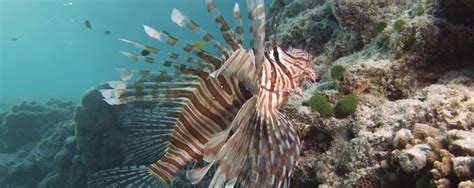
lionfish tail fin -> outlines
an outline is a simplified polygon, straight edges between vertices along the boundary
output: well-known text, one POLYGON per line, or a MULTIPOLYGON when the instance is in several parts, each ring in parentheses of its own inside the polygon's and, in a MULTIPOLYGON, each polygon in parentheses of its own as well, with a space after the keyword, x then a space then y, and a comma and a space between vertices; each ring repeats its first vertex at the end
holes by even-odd
POLYGON ((257 100, 249 100, 250 108, 247 110, 241 110, 237 116, 243 116, 240 120, 236 118, 238 127, 235 132, 221 147, 206 167, 189 171, 186 176, 195 183, 199 182, 211 165, 219 164, 216 172, 209 186, 214 187, 234 186, 236 185, 246 187, 287 187, 289 184, 289 178, 293 171, 295 163, 299 155, 300 142, 295 130, 288 121, 284 114, 278 112, 268 115, 261 114, 255 107, 257 100))
POLYGON ((165 182, 154 176, 152 172, 145 166, 122 166, 118 167, 99 171, 90 176, 87 183, 89 188, 103 188, 126 187, 158 187, 163 186, 165 182))

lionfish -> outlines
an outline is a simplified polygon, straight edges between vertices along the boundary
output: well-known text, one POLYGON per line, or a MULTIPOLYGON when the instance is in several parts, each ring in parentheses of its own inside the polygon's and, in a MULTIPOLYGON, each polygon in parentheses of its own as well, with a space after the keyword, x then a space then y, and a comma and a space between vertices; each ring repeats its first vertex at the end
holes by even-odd
POLYGON ((265 50, 265 17, 263 0, 247 0, 251 40, 249 49, 243 48, 244 34, 239 5, 236 3, 233 12, 233 18, 236 24, 235 31, 229 25, 214 4, 213 0, 206 0, 208 11, 213 14, 227 45, 222 44, 212 35, 177 9, 172 10, 172 21, 181 27, 186 27, 200 36, 205 43, 213 47, 216 52, 212 53, 192 43, 183 42, 166 32, 144 25, 145 33, 151 38, 182 50, 191 56, 184 56, 174 52, 167 52, 151 46, 124 39, 121 40, 141 50, 140 54, 120 52, 135 61, 141 60, 147 63, 159 65, 157 71, 119 69, 122 80, 108 83, 112 89, 100 90, 106 102, 111 105, 128 104, 126 109, 121 115, 122 125, 129 135, 124 138, 127 151, 128 165, 100 171, 89 177, 88 187, 158 187, 164 183, 169 183, 181 168, 193 161, 205 161, 205 167, 188 170, 185 176, 194 184, 199 183, 212 166, 216 166, 214 175, 208 187, 289 187, 289 180, 300 153, 300 141, 295 130, 285 115, 279 110, 291 94, 302 94, 301 83, 305 80, 315 81, 315 74, 311 67, 312 56, 302 50, 291 48, 285 51, 277 45, 274 36, 270 48, 265 50), (145 102, 154 104, 150 108, 132 104, 145 102), (142 78, 132 82, 132 77, 138 74, 142 78), (152 57, 158 55, 164 56, 167 60, 152 57))

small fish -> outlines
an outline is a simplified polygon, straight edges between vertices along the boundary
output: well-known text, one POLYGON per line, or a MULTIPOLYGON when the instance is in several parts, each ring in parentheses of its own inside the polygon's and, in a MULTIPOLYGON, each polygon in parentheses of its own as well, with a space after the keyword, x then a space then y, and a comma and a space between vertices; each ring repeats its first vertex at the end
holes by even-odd
POLYGON ((91 22, 88 20, 86 20, 84 24, 85 24, 86 28, 89 30, 93 29, 92 28, 91 22))
POLYGON ((203 41, 196 41, 189 43, 194 46, 198 49, 203 49, 205 45, 205 42, 203 41))
POLYGON ((15 37, 11 38, 12 41, 16 41, 19 40, 15 37))
POLYGON ((107 31, 109 30, 105 31, 104 35, 105 34, 107 35, 111 34, 111 31, 107 31))
POLYGON ((142 50, 141 53, 142 56, 147 56, 151 53, 150 52, 146 50, 142 50))

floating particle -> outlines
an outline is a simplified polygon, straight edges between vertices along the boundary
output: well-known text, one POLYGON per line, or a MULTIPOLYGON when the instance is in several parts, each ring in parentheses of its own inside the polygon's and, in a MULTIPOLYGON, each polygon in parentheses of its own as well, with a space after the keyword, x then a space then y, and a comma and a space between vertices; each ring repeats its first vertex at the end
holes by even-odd
POLYGON ((91 30, 92 28, 91 22, 88 20, 86 20, 85 23, 84 23, 87 29, 91 30))

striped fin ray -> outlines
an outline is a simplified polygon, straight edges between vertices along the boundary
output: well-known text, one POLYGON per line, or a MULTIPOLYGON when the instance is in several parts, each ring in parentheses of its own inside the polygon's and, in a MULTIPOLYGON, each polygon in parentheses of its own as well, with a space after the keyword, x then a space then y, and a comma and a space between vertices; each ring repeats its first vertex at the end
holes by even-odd
POLYGON ((183 94, 191 95, 195 90, 193 85, 197 84, 193 82, 140 82, 128 83, 121 81, 117 81, 115 82, 109 82, 109 86, 113 89, 105 89, 99 90, 107 103, 112 105, 123 104, 138 101, 145 101, 158 102, 162 99, 166 100, 167 103, 173 101, 184 105, 187 101, 187 99, 181 97, 177 97, 177 94, 183 94))
POLYGON ((211 12, 215 17, 215 21, 220 25, 220 29, 224 39, 226 42, 234 51, 240 48, 240 46, 238 42, 234 33, 228 24, 223 16, 220 12, 215 5, 213 0, 206 0, 207 2, 208 12, 211 12))
POLYGON ((140 188, 144 187, 148 188, 153 187, 159 187, 164 183, 153 175, 150 171, 146 166, 122 166, 114 168, 100 171, 99 171, 88 177, 87 187, 92 188, 104 188, 127 187, 135 187, 140 188))
POLYGON ((182 60, 182 61, 201 68, 206 67, 210 70, 214 70, 214 66, 201 60, 197 60, 193 58, 181 55, 177 53, 164 51, 160 49, 138 43, 130 40, 124 39, 119 39, 119 40, 127 43, 143 51, 146 51, 155 54, 161 54, 166 56, 171 59, 176 59, 182 60))
POLYGON ((169 145, 168 140, 174 129, 174 126, 178 118, 171 115, 155 107, 151 108, 143 107, 132 107, 134 108, 129 108, 120 114, 120 118, 122 125, 122 127, 128 134, 123 140, 124 147, 126 151, 126 158, 125 163, 133 162, 131 164, 150 164, 158 160, 166 151, 169 145))
POLYGON ((237 40, 240 45, 243 46, 244 36, 243 21, 242 23, 240 8, 238 3, 236 3, 233 10, 233 18, 235 22, 236 26, 236 28, 235 28, 237 40))
POLYGON ((123 81, 127 81, 131 79, 136 75, 140 76, 140 78, 147 78, 148 80, 165 81, 172 81, 170 80, 179 81, 189 81, 196 80, 197 76, 190 74, 185 74, 178 72, 171 72, 163 70, 162 70, 158 72, 154 72, 146 70, 136 70, 121 68, 117 68, 119 69, 116 69, 119 73, 123 81))
POLYGON ((183 15, 181 11, 177 9, 173 9, 171 16, 174 23, 181 27, 185 26, 194 32, 202 36, 202 40, 208 43, 210 42, 213 43, 213 47, 223 54, 227 56, 229 55, 228 49, 227 49, 217 40, 216 40, 214 36, 202 28, 195 22, 189 18, 184 15, 183 15))
POLYGON ((211 71, 209 69, 205 67, 201 67, 184 63, 172 61, 164 60, 143 56, 138 55, 130 52, 123 52, 122 50, 121 54, 130 58, 135 61, 141 60, 147 63, 152 64, 157 64, 163 67, 169 67, 181 72, 185 73, 199 71, 203 71, 207 72, 211 71))
POLYGON ((159 41, 165 42, 169 45, 172 46, 176 46, 180 48, 184 51, 192 54, 214 65, 215 69, 216 69, 220 66, 223 61, 223 59, 216 57, 210 53, 197 47, 193 44, 180 42, 178 39, 164 32, 161 32, 149 26, 144 25, 144 29, 147 35, 150 37, 159 41))
POLYGON ((265 57, 264 58, 265 48, 265 19, 264 4, 263 0, 246 0, 249 14, 250 25, 251 39, 251 47, 253 48, 255 55, 255 59, 257 70, 258 75, 259 79, 261 76, 261 72, 265 57))

